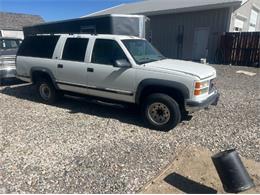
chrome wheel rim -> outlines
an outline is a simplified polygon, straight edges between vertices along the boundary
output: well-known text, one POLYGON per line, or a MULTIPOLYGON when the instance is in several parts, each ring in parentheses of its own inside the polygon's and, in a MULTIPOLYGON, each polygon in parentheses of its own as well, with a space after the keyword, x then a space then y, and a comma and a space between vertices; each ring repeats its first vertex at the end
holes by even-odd
POLYGON ((48 85, 46 84, 41 84, 40 87, 40 93, 41 97, 45 100, 49 100, 51 96, 51 91, 48 85))
POLYGON ((158 102, 151 104, 148 108, 148 116, 151 121, 157 125, 164 125, 168 123, 170 119, 171 116, 169 108, 164 104, 159 102, 158 102))

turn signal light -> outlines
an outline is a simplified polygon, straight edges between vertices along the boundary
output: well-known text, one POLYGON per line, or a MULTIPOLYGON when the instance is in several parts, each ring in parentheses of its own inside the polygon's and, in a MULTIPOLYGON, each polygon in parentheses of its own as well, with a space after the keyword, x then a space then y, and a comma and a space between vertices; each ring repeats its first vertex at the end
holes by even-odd
POLYGON ((197 96, 207 93, 209 89, 209 81, 206 81, 202 82, 196 82, 195 85, 194 95, 197 96))
POLYGON ((195 88, 198 89, 209 87, 209 82, 207 81, 203 82, 196 82, 195 84, 195 88))
POLYGON ((202 88, 201 87, 201 83, 200 82, 196 82, 195 84, 195 88, 198 89, 202 88))
POLYGON ((194 91, 194 95, 196 96, 201 95, 201 90, 197 89, 194 91))

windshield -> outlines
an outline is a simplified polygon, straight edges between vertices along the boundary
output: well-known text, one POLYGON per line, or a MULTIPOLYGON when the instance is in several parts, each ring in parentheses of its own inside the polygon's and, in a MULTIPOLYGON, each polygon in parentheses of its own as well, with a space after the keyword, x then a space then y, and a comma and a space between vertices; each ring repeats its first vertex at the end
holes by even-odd
POLYGON ((130 39, 132 40, 122 40, 122 41, 134 59, 137 64, 143 64, 147 63, 162 60, 166 58, 156 50, 148 41, 144 40, 136 40, 130 39))

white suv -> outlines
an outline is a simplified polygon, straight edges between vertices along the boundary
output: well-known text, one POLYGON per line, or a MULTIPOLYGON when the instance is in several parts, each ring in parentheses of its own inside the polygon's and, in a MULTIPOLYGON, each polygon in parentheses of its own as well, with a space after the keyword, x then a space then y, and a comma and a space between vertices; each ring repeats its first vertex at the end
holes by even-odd
POLYGON ((40 96, 43 101, 49 103, 54 103, 61 93, 70 92, 92 96, 103 99, 136 104, 140 106, 145 121, 150 128, 160 130, 169 130, 175 127, 181 120, 183 114, 218 104, 219 94, 214 86, 214 80, 216 77, 216 73, 215 69, 209 66, 192 62, 168 59, 163 56, 148 42, 144 39, 130 36, 108 35, 92 35, 80 34, 78 35, 39 35, 26 37, 18 51, 16 67, 17 71, 17 77, 21 80, 37 84, 37 88, 40 96))

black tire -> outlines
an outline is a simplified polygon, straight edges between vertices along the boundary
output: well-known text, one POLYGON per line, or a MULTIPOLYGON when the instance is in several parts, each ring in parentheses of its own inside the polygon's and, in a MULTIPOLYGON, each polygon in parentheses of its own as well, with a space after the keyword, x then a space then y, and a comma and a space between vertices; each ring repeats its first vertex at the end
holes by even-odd
POLYGON ((59 98, 59 93, 55 88, 52 83, 52 82, 47 79, 42 79, 37 81, 36 85, 38 93, 39 96, 42 102, 49 104, 54 104, 59 98))
POLYGON ((165 94, 158 93, 156 94, 152 94, 150 95, 143 101, 142 106, 142 114, 145 122, 149 128, 162 131, 168 131, 174 128, 180 123, 181 119, 181 113, 180 108, 178 104, 174 99, 169 96, 165 94), (154 110, 155 112, 157 114, 154 114, 154 110))

